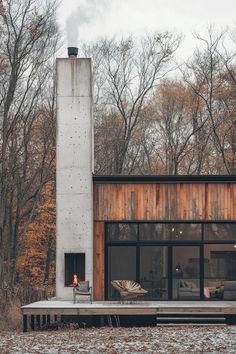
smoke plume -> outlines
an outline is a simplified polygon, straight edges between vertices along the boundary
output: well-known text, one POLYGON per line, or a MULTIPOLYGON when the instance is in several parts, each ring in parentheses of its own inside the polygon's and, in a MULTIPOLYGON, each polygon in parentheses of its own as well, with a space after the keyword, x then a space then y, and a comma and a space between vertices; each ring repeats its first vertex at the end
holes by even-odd
POLYGON ((78 5, 73 12, 68 18, 66 23, 67 42, 68 46, 78 46, 80 31, 82 25, 91 23, 99 17, 103 16, 105 9, 107 9, 107 4, 109 0, 80 0, 78 5))

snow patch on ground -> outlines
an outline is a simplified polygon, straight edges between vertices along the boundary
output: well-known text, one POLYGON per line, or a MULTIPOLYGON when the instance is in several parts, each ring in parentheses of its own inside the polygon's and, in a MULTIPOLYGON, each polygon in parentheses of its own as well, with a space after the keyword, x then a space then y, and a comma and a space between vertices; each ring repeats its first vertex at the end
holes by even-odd
POLYGON ((119 353, 170 353, 202 353, 206 354, 221 353, 236 353, 236 326, 197 326, 190 325, 186 326, 167 326, 151 327, 129 328, 112 328, 108 327, 98 328, 91 328, 44 331, 40 331, 21 333, 0 332, 0 354, 13 353, 20 353, 24 354, 33 353, 47 353, 52 354, 61 353, 65 354, 70 353, 87 353, 91 354, 102 353, 118 354, 119 353))

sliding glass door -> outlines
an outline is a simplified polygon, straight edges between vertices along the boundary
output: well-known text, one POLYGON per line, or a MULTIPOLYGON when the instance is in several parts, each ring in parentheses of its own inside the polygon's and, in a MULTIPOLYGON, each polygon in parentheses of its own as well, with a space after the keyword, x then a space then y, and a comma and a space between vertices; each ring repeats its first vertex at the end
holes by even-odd
POLYGON ((106 299, 118 299, 118 295, 111 285, 111 280, 135 280, 149 293, 141 298, 147 300, 236 300, 236 223, 182 222, 109 222, 106 227, 105 262, 105 275, 106 299))
POLYGON ((112 246, 108 248, 108 264, 107 268, 108 272, 107 283, 108 299, 117 299, 118 295, 114 288, 110 285, 112 280, 135 280, 137 276, 136 271, 136 246, 112 246))
POLYGON ((161 300, 168 299, 168 250, 167 246, 141 246, 140 249, 139 267, 140 271, 140 282, 142 287, 148 291, 148 293, 145 297, 147 300, 152 299, 161 300))
POLYGON ((172 246, 172 262, 171 260, 172 268, 171 276, 172 280, 172 294, 171 298, 174 300, 195 300, 200 299, 200 246, 172 246))

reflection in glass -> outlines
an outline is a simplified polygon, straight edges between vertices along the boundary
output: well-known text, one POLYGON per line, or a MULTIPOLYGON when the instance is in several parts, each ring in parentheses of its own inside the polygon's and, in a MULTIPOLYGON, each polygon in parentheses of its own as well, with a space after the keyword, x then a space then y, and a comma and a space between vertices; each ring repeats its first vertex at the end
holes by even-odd
POLYGON ((206 260, 205 269, 205 274, 204 289, 208 289, 209 299, 216 300, 222 299, 229 300, 236 300, 236 248, 231 244, 217 244, 219 245, 214 244, 212 245, 204 245, 204 256, 206 260))
POLYGON ((153 299, 167 299, 168 295, 168 289, 167 285, 168 283, 167 279, 168 261, 167 246, 152 246, 154 247, 146 246, 141 246, 140 249, 140 281, 141 285, 144 289, 148 290, 148 294, 144 297, 149 300, 153 299))
POLYGON ((201 240, 201 225, 199 224, 184 224, 177 223, 173 224, 165 224, 164 232, 165 236, 165 240, 166 239, 174 241, 195 240, 201 240))
POLYGON ((110 241, 133 241, 137 240, 137 224, 117 223, 113 223, 115 224, 108 224, 107 240, 110 241))
POLYGON ((111 280, 136 280, 136 247, 130 246, 111 246, 108 250, 108 299, 117 299, 119 298, 118 294, 111 285, 111 280))
POLYGON ((139 236, 140 240, 163 240, 163 224, 151 223, 145 223, 139 225, 139 236))
POLYGON ((159 241, 164 240, 180 241, 191 240, 201 240, 201 224, 194 224, 184 223, 186 224, 178 223, 170 223, 166 224, 158 223, 143 223, 145 224, 140 224, 139 229, 139 236, 140 240, 151 240, 149 241, 155 240, 159 241))
POLYGON ((173 299, 187 300, 196 299, 200 299, 200 248, 197 246, 177 246, 173 248, 173 255, 172 253, 173 261, 173 267, 172 272, 173 276, 172 285, 173 295, 173 299))
POLYGON ((203 231, 204 240, 213 242, 201 246, 205 248, 201 255, 201 265, 204 270, 203 289, 204 298, 210 300, 220 299, 231 300, 236 300, 236 223, 207 223, 149 222, 127 223, 122 222, 118 223, 107 223, 106 241, 108 253, 107 268, 107 277, 108 299, 119 299, 110 285, 111 280, 136 280, 140 282, 143 288, 148 290, 148 294, 142 299, 151 300, 168 298, 168 275, 173 277, 169 281, 172 286, 172 292, 169 288, 169 294, 173 299, 192 300, 200 298, 200 243, 203 231), (227 245, 219 242, 229 241, 227 245))
POLYGON ((220 224, 214 223, 216 224, 205 224, 204 227, 204 239, 207 240, 228 240, 228 241, 232 240, 236 240, 236 224, 220 224))

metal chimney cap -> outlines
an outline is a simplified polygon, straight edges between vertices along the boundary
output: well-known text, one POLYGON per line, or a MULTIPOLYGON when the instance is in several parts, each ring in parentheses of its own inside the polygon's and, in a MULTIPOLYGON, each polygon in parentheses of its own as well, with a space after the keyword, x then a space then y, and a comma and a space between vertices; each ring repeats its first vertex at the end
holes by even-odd
POLYGON ((78 48, 76 47, 68 47, 68 56, 71 57, 77 57, 78 53, 78 48))

